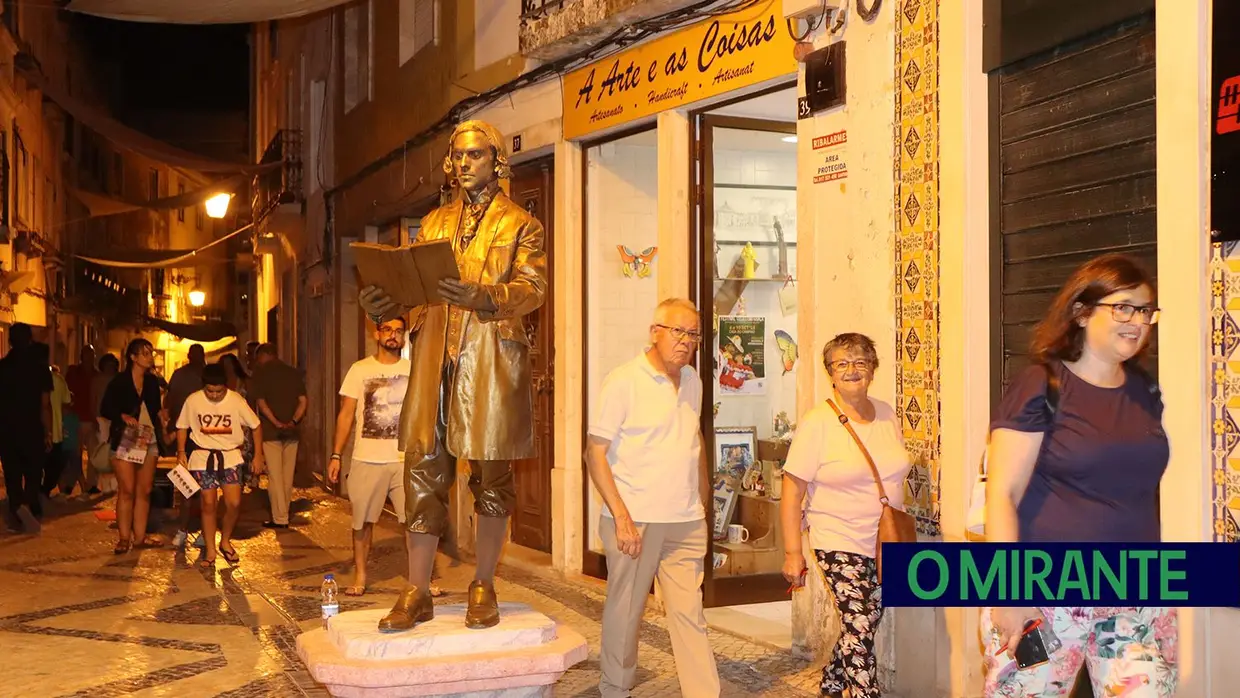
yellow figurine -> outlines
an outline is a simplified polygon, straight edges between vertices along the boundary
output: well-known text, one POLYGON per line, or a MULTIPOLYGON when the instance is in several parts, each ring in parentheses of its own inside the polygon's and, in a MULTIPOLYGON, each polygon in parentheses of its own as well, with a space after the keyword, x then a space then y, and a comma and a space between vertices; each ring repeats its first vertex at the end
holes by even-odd
POLYGON ((756 275, 756 252, 751 242, 747 242, 741 254, 741 256, 744 261, 743 274, 743 278, 748 279, 753 279, 756 275))

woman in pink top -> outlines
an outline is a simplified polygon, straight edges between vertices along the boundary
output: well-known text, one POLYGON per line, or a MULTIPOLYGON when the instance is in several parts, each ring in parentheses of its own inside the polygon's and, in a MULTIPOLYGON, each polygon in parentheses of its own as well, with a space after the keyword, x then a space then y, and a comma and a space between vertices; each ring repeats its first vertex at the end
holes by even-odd
MULTIPOLYGON (((883 612, 876 568, 877 531, 882 509, 878 487, 866 456, 840 420, 845 416, 873 460, 892 506, 899 508, 911 462, 904 446, 902 431, 891 404, 867 396, 878 362, 874 341, 862 334, 847 333, 836 336, 823 348, 823 361, 834 387, 832 398, 808 412, 801 420, 785 462, 781 508, 783 531, 792 532, 808 527, 809 539, 825 585, 832 591, 841 623, 841 634, 830 663, 823 668, 820 690, 823 696, 842 696, 846 690, 852 698, 880 698, 873 641, 883 612)), ((786 535, 783 574, 791 583, 802 584, 807 568, 799 536, 786 535)))

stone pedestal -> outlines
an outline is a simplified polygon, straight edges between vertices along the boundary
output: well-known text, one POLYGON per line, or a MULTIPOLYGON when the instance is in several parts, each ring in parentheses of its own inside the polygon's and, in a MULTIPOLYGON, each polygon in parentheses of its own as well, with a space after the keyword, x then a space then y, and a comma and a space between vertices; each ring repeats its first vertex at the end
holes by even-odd
POLYGON ((325 685, 332 695, 348 698, 359 697, 451 696, 465 698, 521 698, 551 695, 552 686, 568 668, 586 659, 589 651, 584 637, 524 604, 500 603, 501 623, 483 631, 464 627, 464 604, 436 606, 434 619, 403 633, 378 633, 377 626, 387 609, 348 612, 332 618, 327 629, 316 629, 302 634, 297 641, 298 652, 315 680, 325 685))

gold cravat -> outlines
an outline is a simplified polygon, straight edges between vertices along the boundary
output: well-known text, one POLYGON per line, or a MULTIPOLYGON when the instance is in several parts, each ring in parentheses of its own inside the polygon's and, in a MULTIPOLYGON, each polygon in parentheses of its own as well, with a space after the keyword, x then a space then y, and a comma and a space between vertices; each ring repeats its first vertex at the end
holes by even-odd
POLYGON ((461 233, 458 239, 460 252, 464 252, 469 246, 476 234, 479 225, 495 195, 495 189, 489 188, 481 193, 476 202, 470 203, 466 197, 464 208, 461 233))

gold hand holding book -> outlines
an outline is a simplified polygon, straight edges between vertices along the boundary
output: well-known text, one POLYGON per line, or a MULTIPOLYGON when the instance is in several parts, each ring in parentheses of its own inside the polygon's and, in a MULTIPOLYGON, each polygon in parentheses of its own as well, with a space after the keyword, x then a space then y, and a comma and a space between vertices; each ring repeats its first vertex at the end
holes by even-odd
POLYGON ((373 285, 383 289, 392 301, 407 307, 447 302, 439 295, 438 284, 441 279, 460 279, 460 272, 449 240, 440 239, 396 247, 376 243, 360 242, 350 243, 362 287, 373 285))

